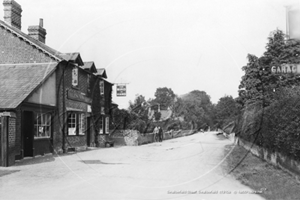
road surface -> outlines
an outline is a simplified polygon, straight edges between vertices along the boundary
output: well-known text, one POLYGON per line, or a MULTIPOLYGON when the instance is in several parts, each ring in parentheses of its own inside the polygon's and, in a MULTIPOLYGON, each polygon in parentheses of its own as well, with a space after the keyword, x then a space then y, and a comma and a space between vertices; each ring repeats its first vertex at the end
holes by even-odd
POLYGON ((253 193, 251 189, 241 184, 225 171, 222 166, 226 157, 224 150, 225 146, 232 143, 232 140, 218 138, 214 132, 199 133, 189 136, 141 146, 129 146, 97 149, 61 156, 47 156, 24 161, 10 168, 1 168, 1 170, 13 170, 11 174, 0 177, 0 199, 36 199, 40 200, 47 199, 64 200, 89 199, 128 200, 185 199, 209 200, 214 199, 263 199, 258 195, 253 193))

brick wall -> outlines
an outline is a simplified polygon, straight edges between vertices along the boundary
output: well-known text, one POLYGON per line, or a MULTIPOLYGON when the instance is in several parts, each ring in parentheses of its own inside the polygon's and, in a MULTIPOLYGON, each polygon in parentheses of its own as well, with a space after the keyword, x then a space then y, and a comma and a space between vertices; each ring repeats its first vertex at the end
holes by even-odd
POLYGON ((34 47, 27 42, 21 39, 7 30, 0 26, 0 63, 2 64, 17 63, 28 63, 41 62, 39 63, 48 62, 54 62, 56 61, 38 49, 34 47))
POLYGON ((15 161, 15 152, 16 136, 16 119, 15 117, 11 117, 9 118, 8 127, 8 146, 9 146, 8 150, 9 158, 8 162, 9 166, 14 165, 15 161))
MULTIPOLYGON (((75 110, 81 110, 87 117, 87 103, 75 100, 68 99, 67 90, 73 90, 82 94, 82 95, 87 94, 88 85, 87 78, 87 72, 83 70, 79 69, 78 72, 78 87, 73 88, 72 83, 72 70, 74 66, 70 64, 67 66, 62 66, 62 63, 57 72, 57 80, 58 108, 58 112, 56 118, 58 126, 54 129, 55 133, 53 137, 53 143, 55 152, 60 152, 64 149, 62 149, 63 135, 62 128, 65 124, 65 150, 67 151, 68 148, 83 149, 87 146, 86 134, 82 136, 68 136, 67 119, 67 114, 63 109, 63 101, 65 101, 65 108, 71 108, 75 110), (65 68, 64 83, 64 89, 63 86, 63 68, 65 68), (62 119, 65 118, 65 121, 62 119), (62 116, 65 115, 65 117, 62 116)), ((83 125, 87 130, 87 122, 85 119, 83 125)))
POLYGON ((1 124, 0 129, 0 138, 5 138, 2 142, 0 139, 0 148, 1 147, 5 149, 2 153, 0 149, 0 166, 10 166, 14 165, 15 161, 15 154, 16 134, 16 117, 13 112, 12 115, 11 117, 0 117, 0 119, 3 124, 1 124), (5 154, 4 157, 2 157, 1 153, 5 154), (3 143, 3 146, 1 146, 2 145, 3 143), (5 152, 6 150, 6 154, 5 152))

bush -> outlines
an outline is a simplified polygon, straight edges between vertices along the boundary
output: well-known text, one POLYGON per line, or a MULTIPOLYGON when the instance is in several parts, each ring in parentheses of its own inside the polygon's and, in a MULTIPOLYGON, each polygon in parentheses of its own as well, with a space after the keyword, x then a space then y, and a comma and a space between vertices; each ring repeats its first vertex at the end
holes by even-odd
POLYGON ((254 105, 249 105, 245 110, 243 115, 240 119, 237 130, 240 132, 240 137, 248 141, 253 142, 258 145, 273 151, 277 151, 282 153, 297 160, 300 160, 300 103, 299 88, 292 89, 286 89, 277 93, 277 101, 274 102, 269 106, 263 109, 259 104, 254 105))

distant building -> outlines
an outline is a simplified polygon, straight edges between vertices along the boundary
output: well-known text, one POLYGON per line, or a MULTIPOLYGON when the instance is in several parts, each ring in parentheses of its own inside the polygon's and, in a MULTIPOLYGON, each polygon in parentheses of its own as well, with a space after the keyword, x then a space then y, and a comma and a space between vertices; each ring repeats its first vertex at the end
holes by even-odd
POLYGON ((43 20, 36 26, 29 26, 27 35, 21 31, 21 7, 15 0, 4 0, 4 21, 0 21, 0 137, 0 166, 6 166, 13 165, 16 159, 19 160, 25 157, 32 157, 49 153, 57 153, 85 149, 89 146, 101 146, 106 134, 108 134, 112 107, 112 84, 108 82, 105 69, 97 69, 94 62, 83 62, 80 53, 61 53, 51 48, 46 45, 46 31, 43 26, 43 20))

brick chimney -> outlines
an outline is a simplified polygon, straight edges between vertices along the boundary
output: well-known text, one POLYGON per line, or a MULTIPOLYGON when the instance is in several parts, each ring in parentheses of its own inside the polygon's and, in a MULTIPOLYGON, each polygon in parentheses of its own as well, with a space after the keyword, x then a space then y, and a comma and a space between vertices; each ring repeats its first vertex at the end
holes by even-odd
POLYGON ((21 15, 22 11, 21 7, 16 1, 12 0, 5 0, 3 1, 4 11, 4 21, 11 26, 15 27, 21 30, 21 15))
POLYGON ((40 25, 34 26, 29 26, 28 29, 28 35, 37 40, 43 43, 45 43, 46 35, 46 31, 43 27, 43 19, 40 19, 39 24, 40 25))

